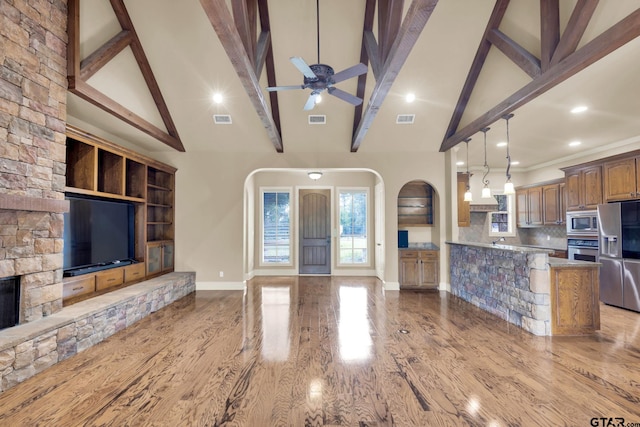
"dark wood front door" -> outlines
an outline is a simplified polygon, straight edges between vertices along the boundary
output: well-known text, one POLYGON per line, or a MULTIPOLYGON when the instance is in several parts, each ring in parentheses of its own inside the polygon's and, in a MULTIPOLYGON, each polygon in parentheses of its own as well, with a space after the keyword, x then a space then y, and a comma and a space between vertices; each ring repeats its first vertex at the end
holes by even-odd
POLYGON ((330 190, 300 190, 299 196, 300 204, 300 257, 299 274, 330 274, 331 270, 331 241, 330 218, 330 190))

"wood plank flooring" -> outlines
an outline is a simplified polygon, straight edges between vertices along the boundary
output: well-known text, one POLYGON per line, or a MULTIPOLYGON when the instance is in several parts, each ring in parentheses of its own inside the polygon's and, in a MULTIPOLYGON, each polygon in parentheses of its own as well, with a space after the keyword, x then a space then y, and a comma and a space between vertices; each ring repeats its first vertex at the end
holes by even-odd
POLYGON ((370 278, 322 277, 255 278, 244 293, 236 291, 199 291, 159 311, 97 345, 0 394, 0 426, 49 426, 102 425, 125 426, 474 426, 590 426, 592 418, 624 418, 625 423, 640 423, 640 314, 602 305, 602 330, 590 337, 535 337, 446 293, 384 292, 377 280, 370 278))

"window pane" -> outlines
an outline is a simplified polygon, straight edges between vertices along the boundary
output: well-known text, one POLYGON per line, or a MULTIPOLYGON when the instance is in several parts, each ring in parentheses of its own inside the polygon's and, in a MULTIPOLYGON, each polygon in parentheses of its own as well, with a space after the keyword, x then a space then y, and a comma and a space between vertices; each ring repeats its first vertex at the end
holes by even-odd
POLYGON ((360 264, 367 263, 367 250, 368 244, 366 232, 367 228, 366 217, 367 219, 367 193, 364 191, 341 191, 339 195, 340 202, 340 264, 360 264))
POLYGON ((263 196, 263 262, 268 263, 290 263, 290 229, 289 206, 290 196, 288 192, 265 192, 263 196))

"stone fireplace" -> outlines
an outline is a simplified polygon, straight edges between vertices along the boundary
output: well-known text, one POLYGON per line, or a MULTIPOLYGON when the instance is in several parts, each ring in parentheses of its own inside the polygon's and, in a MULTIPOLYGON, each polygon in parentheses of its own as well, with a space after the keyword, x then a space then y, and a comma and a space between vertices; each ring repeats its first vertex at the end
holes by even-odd
POLYGON ((63 214, 69 207, 64 199, 65 177, 65 142, 67 81, 66 62, 67 36, 66 32, 67 10, 66 0, 35 1, 17 0, 2 3, 0 14, 3 29, 0 35, 0 278, 20 276, 20 298, 19 323, 32 322, 62 309, 62 276, 63 214))

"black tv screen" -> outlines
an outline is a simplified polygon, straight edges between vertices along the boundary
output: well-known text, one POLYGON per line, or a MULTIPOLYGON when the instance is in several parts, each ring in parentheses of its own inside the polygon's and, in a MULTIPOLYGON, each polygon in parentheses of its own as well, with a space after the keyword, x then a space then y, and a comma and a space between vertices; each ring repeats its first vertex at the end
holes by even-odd
POLYGON ((70 211, 64 214, 64 253, 63 270, 69 270, 82 267, 102 265, 124 260, 132 259, 134 255, 134 204, 127 202, 96 199, 79 196, 66 196, 70 203, 70 211))

